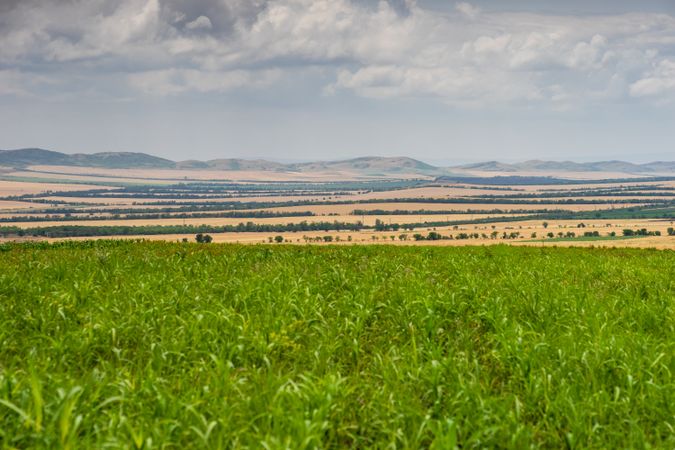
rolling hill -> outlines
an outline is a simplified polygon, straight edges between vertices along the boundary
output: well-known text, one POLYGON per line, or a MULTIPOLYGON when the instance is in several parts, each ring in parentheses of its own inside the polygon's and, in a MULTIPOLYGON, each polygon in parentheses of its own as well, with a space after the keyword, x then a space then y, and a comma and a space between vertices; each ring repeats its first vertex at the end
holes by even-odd
POLYGON ((170 168, 175 167, 175 163, 167 159, 153 156, 144 153, 122 152, 106 152, 90 154, 69 154, 36 148, 8 150, 0 151, 0 166, 6 166, 19 168, 32 165, 56 165, 113 168, 170 168))
POLYGON ((320 161, 287 164, 260 159, 223 158, 204 161, 190 160, 177 162, 143 153, 131 152, 108 152, 88 154, 81 153, 69 154, 37 148, 26 148, 13 150, 0 150, 0 167, 24 168, 35 165, 94 167, 113 168, 178 169, 201 169, 235 171, 268 171, 304 173, 321 172, 337 173, 352 172, 371 175, 399 174, 414 174, 438 176, 476 172, 490 172, 511 174, 526 172, 556 173, 567 172, 604 172, 653 175, 675 173, 675 161, 659 161, 642 164, 638 164, 622 161, 606 161, 582 163, 567 161, 530 160, 512 164, 495 161, 489 161, 446 168, 434 166, 409 157, 362 157, 344 160, 320 161))
POLYGON ((398 172, 435 174, 444 170, 411 158, 403 157, 364 157, 345 160, 311 162, 287 164, 259 159, 252 160, 231 158, 215 159, 206 161, 190 160, 177 162, 143 153, 117 152, 86 154, 70 154, 35 148, 0 151, 0 166, 20 168, 33 165, 72 166, 79 166, 113 168, 162 168, 193 169, 267 171, 312 172, 320 171, 335 172, 353 171, 363 173, 394 173, 398 172))
POLYGON ((618 160, 581 163, 570 161, 557 161, 529 160, 524 162, 509 164, 495 161, 457 166, 452 169, 479 171, 508 172, 528 172, 532 171, 545 172, 615 172, 639 174, 648 173, 670 173, 675 172, 675 162, 670 162, 660 161, 643 164, 637 164, 618 160))

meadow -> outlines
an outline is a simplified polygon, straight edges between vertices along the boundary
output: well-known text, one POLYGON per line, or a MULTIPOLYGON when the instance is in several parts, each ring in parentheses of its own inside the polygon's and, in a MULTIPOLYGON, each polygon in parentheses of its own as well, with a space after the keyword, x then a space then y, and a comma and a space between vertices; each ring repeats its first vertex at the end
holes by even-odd
POLYGON ((0 448, 437 448, 671 448, 675 447, 675 253, 669 250, 485 247, 227 245, 103 240, 79 242, 0 244, 0 448))

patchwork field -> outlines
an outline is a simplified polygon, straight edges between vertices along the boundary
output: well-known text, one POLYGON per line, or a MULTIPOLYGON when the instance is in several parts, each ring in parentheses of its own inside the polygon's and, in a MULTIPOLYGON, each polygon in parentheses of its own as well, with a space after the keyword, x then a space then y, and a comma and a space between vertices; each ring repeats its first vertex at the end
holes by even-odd
POLYGON ((57 166, 33 166, 22 171, 10 172, 0 184, 0 241, 19 240, 143 237, 147 239, 193 240, 198 233, 209 234, 214 242, 260 243, 264 242, 315 243, 378 243, 426 245, 490 245, 498 243, 525 245, 559 245, 652 246, 658 248, 675 248, 675 239, 671 231, 675 220, 675 179, 665 177, 586 180, 509 177, 509 184, 498 176, 465 181, 441 178, 374 178, 309 180, 288 180, 285 172, 266 171, 265 176, 250 174, 252 179, 228 178, 230 171, 162 169, 111 169, 57 166), (39 183, 32 177, 47 177, 39 183))
POLYGON ((244 246, 99 241, 80 243, 0 245, 0 446, 7 448, 96 448, 113 447, 158 448, 532 448, 672 448, 675 356, 675 256, 672 251, 494 247, 476 248, 368 246, 244 246))

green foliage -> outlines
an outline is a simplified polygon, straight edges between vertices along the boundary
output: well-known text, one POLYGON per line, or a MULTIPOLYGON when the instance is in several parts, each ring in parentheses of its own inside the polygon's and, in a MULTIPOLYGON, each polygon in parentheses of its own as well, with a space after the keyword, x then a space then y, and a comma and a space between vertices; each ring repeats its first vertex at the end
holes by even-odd
POLYGON ((615 448, 674 448, 675 359, 675 256, 672 251, 562 248, 347 246, 247 246, 152 242, 88 241, 0 245, 0 447, 7 448, 524 448, 532 447, 615 448))
POLYGON ((211 243, 213 238, 210 235, 206 234, 198 233, 195 237, 196 242, 199 243, 211 243))
POLYGON ((628 229, 626 229, 622 230, 623 236, 627 237, 634 236, 659 236, 662 234, 658 231, 648 231, 648 230, 644 228, 636 230, 628 229))
POLYGON ((294 232, 307 231, 350 230, 356 231, 365 228, 361 222, 352 223, 344 222, 308 222, 304 221, 299 223, 277 224, 261 224, 252 222, 242 223, 235 225, 158 225, 136 226, 117 225, 103 226, 89 226, 67 225, 40 227, 22 229, 15 226, 0 227, 0 236, 22 236, 59 237, 80 237, 103 236, 180 234, 205 233, 242 232, 294 232))

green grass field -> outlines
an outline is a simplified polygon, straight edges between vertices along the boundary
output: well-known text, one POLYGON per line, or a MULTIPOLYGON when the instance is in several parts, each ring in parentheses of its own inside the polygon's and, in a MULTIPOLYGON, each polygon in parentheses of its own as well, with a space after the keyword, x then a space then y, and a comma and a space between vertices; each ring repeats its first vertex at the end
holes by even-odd
POLYGON ((12 245, 0 247, 0 448, 265 448, 269 449, 352 448, 674 448, 675 442, 675 253, 671 251, 567 248, 336 246, 242 246, 98 241, 49 245, 12 245))

